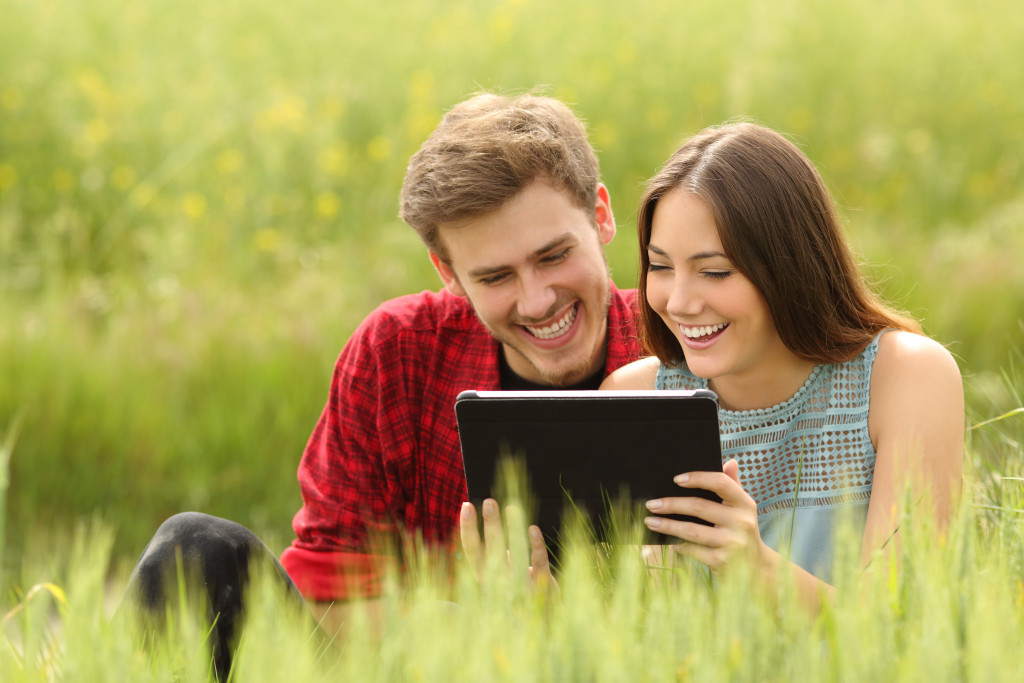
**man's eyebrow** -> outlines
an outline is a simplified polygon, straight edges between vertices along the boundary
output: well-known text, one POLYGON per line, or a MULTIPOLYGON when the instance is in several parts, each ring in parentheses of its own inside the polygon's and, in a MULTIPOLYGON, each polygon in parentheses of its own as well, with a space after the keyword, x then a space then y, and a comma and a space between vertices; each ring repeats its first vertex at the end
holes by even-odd
MULTIPOLYGON (((538 257, 542 256, 548 252, 561 246, 570 241, 573 237, 573 233, 566 232, 555 237, 533 252, 532 257, 538 257)), ((471 269, 468 273, 469 277, 476 278, 485 277, 499 273, 508 270, 511 266, 507 264, 488 266, 471 269)))
POLYGON ((505 265, 500 265, 496 266, 476 268, 472 269, 468 272, 469 277, 474 278, 486 277, 492 275, 502 272, 508 269, 509 266, 505 265))

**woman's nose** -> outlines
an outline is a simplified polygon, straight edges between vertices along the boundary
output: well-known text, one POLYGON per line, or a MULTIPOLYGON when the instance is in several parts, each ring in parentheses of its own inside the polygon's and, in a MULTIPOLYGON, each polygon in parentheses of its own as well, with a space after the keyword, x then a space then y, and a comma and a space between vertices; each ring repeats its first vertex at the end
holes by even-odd
POLYGON ((667 304, 668 313, 674 317, 691 317, 699 314, 703 308, 703 300, 687 278, 677 278, 667 304))

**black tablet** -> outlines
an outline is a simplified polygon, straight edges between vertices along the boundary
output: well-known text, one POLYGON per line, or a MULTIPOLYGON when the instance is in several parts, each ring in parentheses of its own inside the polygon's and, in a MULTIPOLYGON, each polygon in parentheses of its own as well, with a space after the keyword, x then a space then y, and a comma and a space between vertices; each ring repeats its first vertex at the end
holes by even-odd
MULTIPOLYGON (((539 525, 549 542, 559 537, 566 510, 582 510, 601 539, 607 540, 609 501, 631 500, 627 513, 633 517, 645 514, 643 502, 651 498, 693 495, 718 501, 717 495, 704 490, 679 488, 672 479, 680 473, 694 471, 722 471, 717 396, 709 390, 627 391, 549 391, 464 391, 458 396, 455 407, 469 497, 478 508, 484 497, 498 497, 497 463, 507 456, 525 466, 527 492, 534 507, 532 521, 539 525)), ((670 538, 651 533, 649 543, 671 542, 670 538)))

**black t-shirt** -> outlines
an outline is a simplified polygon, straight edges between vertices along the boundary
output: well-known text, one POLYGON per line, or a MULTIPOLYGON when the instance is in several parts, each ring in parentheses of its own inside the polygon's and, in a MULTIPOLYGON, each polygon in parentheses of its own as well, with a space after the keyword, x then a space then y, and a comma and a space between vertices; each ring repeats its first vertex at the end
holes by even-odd
POLYGON ((575 390, 597 390, 604 378, 604 369, 603 365, 594 373, 576 384, 559 387, 536 383, 523 378, 513 371, 505 358, 504 349, 499 348, 499 365, 500 383, 502 390, 550 390, 554 389, 575 390))

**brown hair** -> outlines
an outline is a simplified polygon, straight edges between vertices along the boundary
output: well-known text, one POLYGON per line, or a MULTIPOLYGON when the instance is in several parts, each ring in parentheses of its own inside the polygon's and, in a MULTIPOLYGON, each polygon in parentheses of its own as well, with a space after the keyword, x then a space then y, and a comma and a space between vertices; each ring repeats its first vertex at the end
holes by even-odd
POLYGON ((452 108, 409 162, 401 193, 401 216, 418 234, 427 247, 443 259, 447 258, 437 232, 438 224, 467 220, 499 208, 537 178, 543 177, 555 187, 567 191, 576 205, 589 211, 596 205, 599 177, 598 161, 587 137, 585 127, 566 105, 549 97, 522 95, 512 98, 494 94, 478 94, 452 108))
POLYGON ((646 349, 668 364, 684 361, 680 343, 650 306, 646 291, 653 214, 661 197, 676 188, 695 194, 707 204, 715 220, 724 250, 736 268, 763 294, 782 342, 800 358, 819 363, 841 362, 855 357, 881 330, 889 328, 920 332, 918 323, 885 305, 865 283, 841 230, 838 214, 831 197, 813 164, 794 144, 775 131, 752 123, 737 123, 705 129, 684 143, 648 183, 637 216, 640 262, 639 307, 641 340, 646 349))

